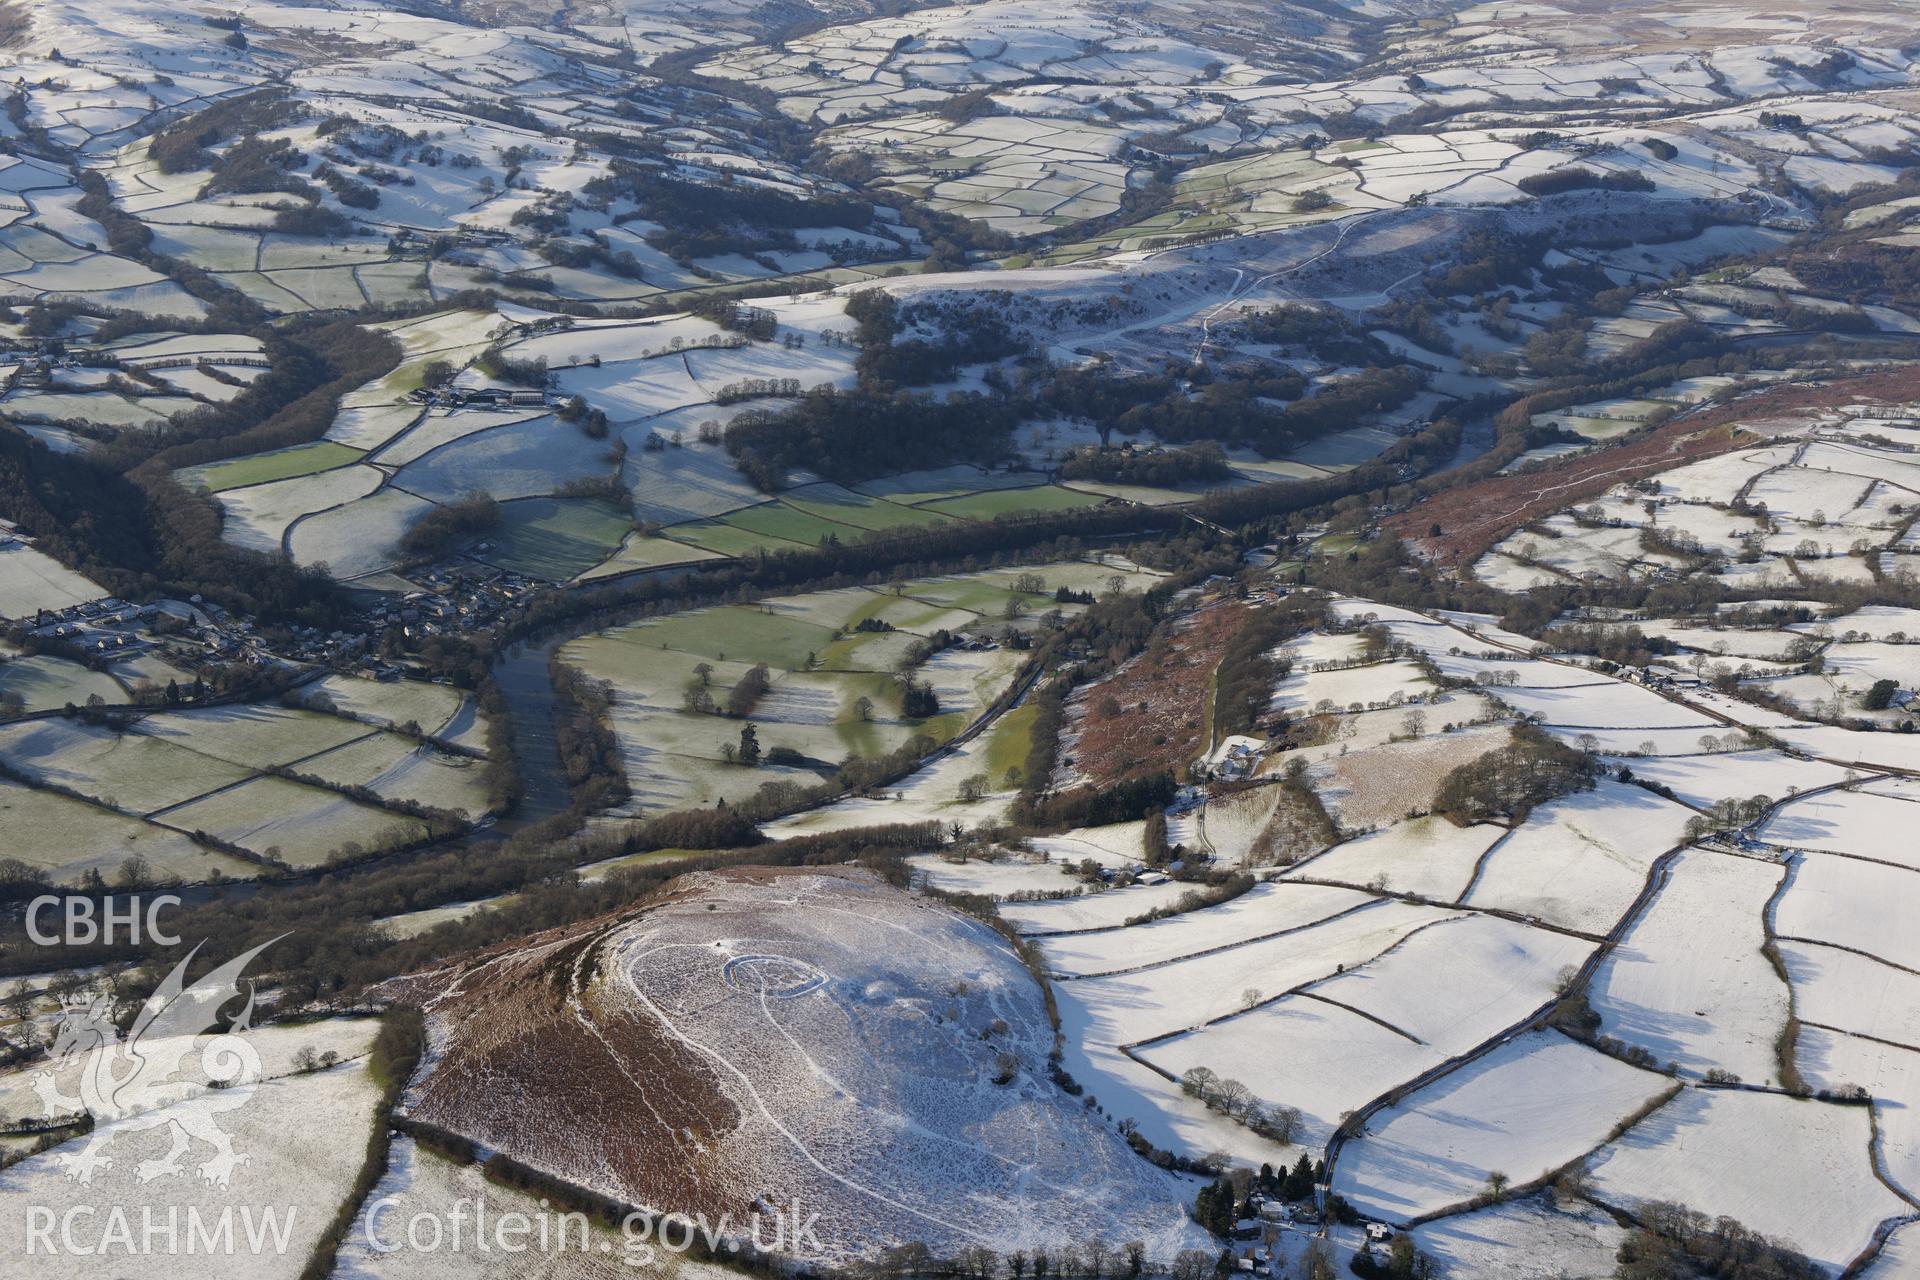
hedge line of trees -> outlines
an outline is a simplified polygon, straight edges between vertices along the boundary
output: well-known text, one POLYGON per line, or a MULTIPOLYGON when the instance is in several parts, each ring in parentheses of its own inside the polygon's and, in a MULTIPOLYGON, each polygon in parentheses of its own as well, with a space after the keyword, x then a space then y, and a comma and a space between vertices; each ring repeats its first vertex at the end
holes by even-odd
POLYGON ((361 1163, 348 1194, 343 1197, 315 1245, 300 1274, 300 1280, 325 1280, 333 1274, 339 1249, 359 1215, 360 1207, 385 1174, 389 1161, 394 1109, 426 1048, 425 1020, 419 1010, 401 1005, 384 1013, 367 1060, 368 1073, 380 1090, 361 1163))
POLYGON ((619 743, 610 723, 615 694, 610 684, 592 679, 554 656, 548 668, 554 691, 553 727, 555 743, 568 783, 574 808, 587 813, 618 805, 628 798, 629 787, 619 743))

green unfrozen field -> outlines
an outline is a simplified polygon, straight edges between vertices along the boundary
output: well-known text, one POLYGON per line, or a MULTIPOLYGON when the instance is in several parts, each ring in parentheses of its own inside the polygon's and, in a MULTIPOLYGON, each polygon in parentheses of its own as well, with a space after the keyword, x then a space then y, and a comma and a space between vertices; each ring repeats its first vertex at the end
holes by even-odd
POLYGON ((768 609, 780 616, 794 618, 816 625, 836 629, 847 628, 873 615, 881 597, 864 587, 850 587, 769 598, 754 607, 768 609))
MULTIPOLYGON (((60 718, 0 725, 0 758, 37 786, 0 793, 0 826, 14 842, 6 851, 71 880, 93 867, 108 875, 137 853, 159 874, 198 882, 218 871, 240 879, 259 874, 256 866, 201 847, 191 836, 197 831, 266 855, 271 849, 291 866, 312 866, 339 852, 372 852, 425 833, 422 822, 327 790, 258 772, 282 764, 339 786, 367 786, 382 798, 414 801, 477 817, 485 808, 485 762, 417 746, 412 741, 356 719, 270 704, 160 711, 121 731, 60 718), (98 802, 91 804, 38 787, 59 788, 98 802)), ((345 709, 420 721, 422 728, 450 730, 464 742, 478 732, 469 700, 452 688, 405 682, 388 686, 336 675, 316 688, 345 709)))
POLYGON ((720 520, 701 520, 672 526, 664 532, 673 539, 686 542, 692 547, 725 556, 747 556, 759 551, 779 552, 800 549, 803 544, 751 531, 720 520))
POLYGON ((203 832, 265 856, 276 857, 293 867, 316 867, 354 844, 366 853, 421 835, 426 827, 417 820, 365 805, 332 792, 272 776, 260 776, 243 785, 211 795, 167 813, 167 822, 184 830, 203 832))
POLYGON ((752 662, 724 660, 671 648, 661 648, 659 640, 650 635, 652 628, 643 625, 618 628, 572 640, 559 651, 562 661, 615 684, 622 703, 664 709, 678 709, 687 686, 698 678, 694 668, 703 662, 712 668, 707 683, 717 701, 747 672, 752 662))
MULTIPOLYGON (((894 750, 919 734, 939 743, 954 737, 1005 686, 1022 659, 1012 652, 949 653, 924 669, 943 699, 940 712, 924 721, 901 720, 900 685, 894 670, 919 637, 905 631, 835 633, 865 618, 889 616, 926 625, 961 627, 980 624, 983 616, 950 602, 962 598, 988 607, 994 618, 1010 598, 1051 604, 1051 594, 1013 592, 1014 571, 902 583, 904 594, 859 588, 814 592, 743 606, 713 608, 632 624, 572 642, 561 651, 562 660, 615 686, 613 723, 634 792, 626 811, 637 814, 735 801, 778 778, 811 781, 849 756, 873 757, 894 750), (712 665, 708 687, 720 702, 752 662, 775 667, 773 683, 750 717, 764 751, 789 748, 805 759, 808 768, 745 768, 725 763, 723 751, 738 741, 744 721, 684 711, 681 700, 701 660, 712 665), (872 702, 866 718, 858 710, 862 697, 872 702), (931 602, 913 597, 923 590, 940 598, 931 602)), ((1042 565, 1063 581, 1112 576, 1104 565, 1042 565)), ((1016 733, 1004 750, 1024 762, 1026 741, 1016 733)))
POLYGON ((396 940, 403 940, 418 937, 441 924, 466 919, 481 911, 508 905, 521 895, 515 893, 461 903, 448 904, 380 918, 371 923, 385 938, 396 940))
POLYGON ((109 704, 125 703, 128 692, 111 676, 63 659, 42 654, 15 658, 0 664, 0 694, 12 693, 21 696, 26 712, 56 710, 68 704, 84 705, 89 697, 96 694, 109 704))
POLYGON ((821 669, 839 671, 891 672, 897 669, 923 638, 909 631, 897 630, 889 632, 855 632, 834 641, 819 653, 821 669))
POLYGON ((782 502, 772 502, 739 510, 722 517, 723 523, 757 534, 807 546, 816 546, 829 537, 845 542, 856 541, 866 536, 867 530, 821 517, 782 502))
POLYGON ((69 789, 130 813, 151 814, 245 779, 251 771, 137 731, 117 734, 108 729, 56 719, 20 722, 0 728, 0 759, 38 783, 69 789))
POLYGON ((1214 489, 1226 487, 1231 481, 1202 482, 1180 487, 1163 487, 1077 480, 1072 483, 1072 491, 1084 493, 1097 498, 1112 498, 1149 507, 1170 506, 1190 502, 1214 489))
POLYGON ((946 518, 936 513, 861 494, 835 484, 820 483, 791 490, 782 496, 784 502, 804 512, 828 520, 870 531, 941 524, 946 518))
POLYGON ((762 663, 791 670, 803 669, 808 653, 818 654, 834 637, 831 629, 797 619, 766 613, 750 606, 728 606, 680 614, 640 624, 631 630, 633 643, 750 663, 762 663))
POLYGON ((671 848, 654 850, 619 856, 583 866, 579 870, 580 879, 587 883, 596 883, 614 874, 640 866, 668 864, 691 861, 712 856, 713 850, 693 850, 671 848))
POLYGON ((1062 511, 1099 505, 1105 500, 1099 496, 1048 485, 1029 488, 994 490, 920 504, 921 509, 966 519, 989 521, 1000 515, 1062 511))
POLYGON ((373 732, 368 726, 350 719, 273 705, 256 704, 153 714, 140 722, 136 732, 171 742, 201 754, 255 771, 290 764, 373 732))
POLYGON ((566 582, 608 560, 632 529, 631 517, 608 503, 584 499, 529 498, 503 503, 499 527, 486 537, 492 548, 482 558, 506 570, 554 582, 566 582))
POLYGON ((1118 578, 1121 592, 1139 592, 1151 588, 1163 575, 1125 562, 1107 563, 1090 560, 1069 560, 1031 566, 1004 567, 985 571, 978 575, 981 580, 1000 585, 1010 590, 1020 577, 1033 573, 1041 579, 1048 593, 1062 587, 1103 597, 1113 589, 1113 579, 1118 578))
POLYGON ((1360 547, 1360 541, 1355 535, 1342 533, 1324 535, 1314 543, 1314 553, 1329 558, 1344 555, 1360 547))
POLYGON ((1009 769, 1017 769, 1024 773, 1032 743, 1032 732, 1039 706, 1037 702, 1029 700, 1000 717, 988 733, 984 762, 990 785, 997 788, 1004 785, 1009 769))
POLYGON ((585 581, 631 572, 682 565, 720 557, 716 552, 687 543, 657 536, 634 533, 628 535, 611 557, 581 574, 580 578, 585 581))
POLYGON ((922 579, 908 585, 907 594, 928 604, 966 610, 991 620, 999 619, 1009 601, 1017 599, 1029 609, 1049 608, 1053 604, 1050 592, 1028 594, 1015 591, 1010 580, 1004 583, 979 576, 922 579))
POLYGON ((926 583, 906 584, 906 594, 886 596, 870 615, 901 630, 923 636, 929 636, 942 629, 950 631, 976 625, 983 619, 977 612, 919 598, 912 594, 926 583))
POLYGON ((362 451, 337 443, 325 440, 184 470, 178 474, 181 482, 189 487, 201 487, 218 492, 327 471, 358 461, 363 455, 362 451))
POLYGON ((92 869, 111 881, 128 858, 142 857, 156 876, 191 881, 206 880, 217 870, 232 878, 251 878, 259 870, 254 865, 202 847, 182 833, 63 796, 0 780, 0 827, 6 834, 4 854, 45 870, 58 883, 73 885, 92 869))

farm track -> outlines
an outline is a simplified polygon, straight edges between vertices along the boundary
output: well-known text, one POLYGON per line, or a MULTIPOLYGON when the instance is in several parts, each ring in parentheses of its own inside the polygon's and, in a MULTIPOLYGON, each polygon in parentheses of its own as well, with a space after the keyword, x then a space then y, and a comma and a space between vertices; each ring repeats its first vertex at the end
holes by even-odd
POLYGON ((1191 364, 1204 365, 1213 322, 1221 313, 1247 295, 1269 283, 1306 269, 1340 250, 1353 228, 1385 211, 1376 210, 1358 214, 1338 221, 1334 242, 1326 248, 1300 261, 1260 276, 1248 282, 1244 268, 1234 268, 1236 278, 1227 298, 1200 316, 1201 335, 1192 355, 1191 364))
POLYGON ((1495 852, 1508 842, 1518 829, 1517 825, 1509 828, 1492 842, 1478 857, 1468 882, 1458 896, 1463 901, 1470 897, 1480 882, 1495 852))

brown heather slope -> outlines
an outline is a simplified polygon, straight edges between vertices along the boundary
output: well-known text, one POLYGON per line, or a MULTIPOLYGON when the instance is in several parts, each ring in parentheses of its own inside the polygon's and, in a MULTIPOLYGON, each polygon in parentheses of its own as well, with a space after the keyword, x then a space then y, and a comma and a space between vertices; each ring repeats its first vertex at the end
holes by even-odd
POLYGON ((1885 369, 1868 375, 1809 384, 1785 384, 1680 417, 1640 438, 1563 460, 1522 474, 1497 475, 1431 495, 1406 511, 1387 518, 1381 525, 1424 557, 1450 567, 1463 568, 1515 529, 1605 492, 1615 485, 1741 447, 1757 446, 1770 431, 1790 421, 1794 426, 1814 415, 1852 402, 1909 403, 1920 398, 1920 365, 1885 369), (1436 538, 1429 531, 1437 523, 1442 531, 1436 538))
POLYGON ((1102 785, 1163 772, 1177 773, 1208 749, 1213 717, 1213 676, 1231 640, 1248 621, 1255 606, 1243 600, 1223 599, 1203 604, 1155 639, 1154 643, 1107 679, 1076 691, 1069 707, 1070 730, 1061 752, 1068 785, 1078 782, 1102 785), (1107 710, 1109 697, 1121 708, 1116 715, 1107 710))
POLYGON ((1517 528, 1605 492, 1615 485, 1759 441, 1728 426, 1703 427, 1691 420, 1674 422, 1630 443, 1572 457, 1524 474, 1495 475, 1458 488, 1441 491, 1383 522, 1383 529, 1399 537, 1423 557, 1451 567, 1464 567, 1517 528), (1436 523, 1442 532, 1436 537, 1430 531, 1436 523))

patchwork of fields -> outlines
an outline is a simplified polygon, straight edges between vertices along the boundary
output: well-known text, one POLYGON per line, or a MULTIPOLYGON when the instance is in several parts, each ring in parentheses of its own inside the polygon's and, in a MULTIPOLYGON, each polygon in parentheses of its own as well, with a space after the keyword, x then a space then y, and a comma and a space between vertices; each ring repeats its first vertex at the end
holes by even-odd
MULTIPOLYGON (((1920 851, 1920 273, 1920 48, 1898 3, 1027 0, 624 3, 0 0, 0 827, 0 899, 179 889, 210 950, 284 936, 226 1036, 164 1019, 153 950, 104 944, 63 968, 0 938, 0 1208, 289 1206, 298 1223, 271 1258, 205 1258, 213 1276, 604 1280, 631 1272, 633 1237, 596 1218, 575 1258, 380 1248, 382 1216, 635 1205, 716 1215, 816 1210, 825 1250, 774 1267, 1039 1280, 1720 1274, 1891 1278, 1920 1269, 1920 851)), ((2 1211, 0 1254, 91 1280, 111 1251, 41 1260, 2 1211)), ((725 1250, 660 1262, 678 1280, 737 1280, 725 1250)))
MULTIPOLYGON (((405 354, 395 371, 349 394, 325 440, 182 471, 181 482, 210 492, 226 512, 226 540, 355 579, 381 576, 405 559, 404 536, 428 512, 481 491, 501 501, 499 523, 469 550, 479 560, 537 579, 560 582, 836 543, 936 524, 1095 507, 1112 499, 1105 490, 1050 484, 1045 474, 958 465, 848 487, 807 478, 776 496, 755 491, 717 442, 717 429, 748 406, 727 401, 724 391, 742 374, 790 376, 796 390, 851 385, 852 352, 840 340, 845 299, 822 295, 785 303, 769 300, 780 341, 752 342, 693 317, 550 328, 535 312, 450 312, 384 327, 401 343, 405 354), (578 397, 591 411, 605 412, 612 429, 596 435, 552 412, 426 407, 407 398, 430 365, 464 365, 504 338, 504 359, 543 363, 556 373, 557 401, 578 397), (610 486, 619 496, 579 496, 582 486, 610 486)), ((455 383, 468 393, 504 386, 468 367, 455 383)))
POLYGON ((60 883, 182 881, 240 879, 352 861, 453 831, 493 809, 483 738, 470 698, 442 685, 379 683, 332 675, 304 689, 289 705, 249 704, 151 712, 104 713, 84 718, 41 716, 0 724, 0 807, 11 835, 6 854, 60 883))
MULTIPOLYGON (((625 816, 738 802, 777 782, 814 786, 847 759, 872 759, 909 749, 922 756, 958 735, 1010 690, 1026 659, 1009 639, 1085 606, 1056 602, 1055 593, 1140 589, 1153 575, 1125 565, 1080 561, 900 582, 889 588, 848 588, 649 619, 575 640, 560 651, 560 660, 610 687, 614 695, 612 721, 632 791, 625 816), (739 764, 743 730, 752 726, 762 755, 754 768, 739 764)), ((926 770, 952 772, 954 760, 972 759, 983 792, 1007 790, 1005 768, 1025 763, 1025 749, 994 740, 1018 719, 926 770), (1008 761, 998 775, 987 776, 996 757, 1008 761)), ((923 788, 917 774, 899 786, 924 806, 958 798, 958 777, 923 788)), ((806 816, 814 824, 833 821, 831 809, 806 816)))
MULTIPOLYGON (((1447 618, 1335 598, 1328 628, 1286 642, 1293 670, 1278 686, 1276 713, 1304 719, 1328 745, 1296 747, 1308 770, 1194 797, 1200 808, 1166 824, 1175 852, 1254 869, 1260 880, 1217 906, 1191 898, 1181 884, 1129 883, 1152 857, 1135 826, 1035 839, 1022 856, 916 859, 917 874, 940 889, 1000 897, 1002 918, 1038 943, 1056 987, 1069 1075, 1155 1148, 1285 1167, 1304 1148, 1329 1150, 1331 1189, 1367 1217, 1419 1226, 1421 1246, 1460 1255, 1466 1239, 1524 1240, 1565 1266, 1594 1238, 1579 1201, 1533 1191, 1571 1175, 1595 1204, 1623 1209, 1666 1199, 1733 1216, 1838 1272, 1920 1196, 1907 1112, 1916 1104, 1903 976, 1919 962, 1882 905, 1912 891, 1913 861, 1892 838, 1920 793, 1890 767, 1905 768, 1898 735, 1865 735, 1847 766, 1756 745, 1721 723, 1722 707, 1631 683, 1465 614, 1447 618), (1559 737, 1677 735, 1670 752, 1612 757, 1597 784, 1537 807, 1521 821, 1456 825, 1437 816, 1349 816, 1339 778, 1417 742, 1507 733, 1501 705, 1559 737), (1760 1152, 1795 1152, 1824 1170, 1824 1210, 1809 1216, 1760 1152), (1284 789, 1301 781, 1325 798, 1339 830, 1302 846, 1284 789), (1736 799, 1760 816, 1737 836, 1701 838, 1696 819, 1736 799), (1397 656, 1365 666, 1362 629, 1385 629, 1397 656), (1463 696, 1495 709, 1472 731, 1451 724, 1463 696), (1280 872, 1258 870, 1276 824, 1289 830, 1280 872), (1451 690, 1396 677, 1395 665, 1467 686, 1451 690), (1527 1198, 1489 1204, 1492 1179, 1527 1198), (1374 737, 1366 722, 1390 714, 1395 728, 1374 737)), ((1885 609, 1820 624, 1837 636, 1904 635, 1905 616, 1885 609)), ((1702 630, 1743 648, 1745 632, 1702 630)))

